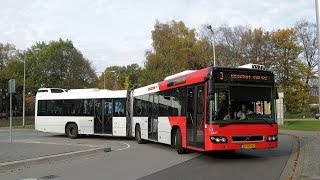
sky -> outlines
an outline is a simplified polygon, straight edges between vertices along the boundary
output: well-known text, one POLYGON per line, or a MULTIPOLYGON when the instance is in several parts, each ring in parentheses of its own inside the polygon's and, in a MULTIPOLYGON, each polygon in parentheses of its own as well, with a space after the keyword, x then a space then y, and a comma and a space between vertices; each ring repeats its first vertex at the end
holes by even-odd
POLYGON ((94 68, 97 72, 102 71, 107 67, 113 65, 117 65, 121 66, 136 63, 143 65, 145 58, 145 51, 152 48, 152 44, 151 33, 157 20, 164 23, 172 20, 183 21, 188 28, 193 28, 199 31, 204 24, 211 24, 214 28, 224 24, 231 26, 242 25, 248 25, 253 28, 257 27, 261 27, 268 30, 283 28, 293 27, 296 22, 303 19, 315 23, 316 21, 315 4, 315 0, 194 0, 2 0, 0 3, 0 43, 10 43, 15 45, 19 49, 27 49, 37 42, 44 41, 58 40, 59 38, 72 40, 75 47, 83 53, 84 57, 90 60, 94 68))

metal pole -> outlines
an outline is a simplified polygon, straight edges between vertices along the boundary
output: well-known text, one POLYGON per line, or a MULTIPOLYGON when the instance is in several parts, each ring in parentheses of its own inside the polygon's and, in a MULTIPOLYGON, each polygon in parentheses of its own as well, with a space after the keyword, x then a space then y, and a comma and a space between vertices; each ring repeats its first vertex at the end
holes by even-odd
POLYGON ((10 143, 12 143, 12 94, 10 91, 10 143))
POLYGON ((213 30, 211 28, 211 30, 213 37, 212 43, 213 45, 213 55, 214 65, 212 66, 216 67, 216 59, 215 55, 216 57, 215 52, 215 47, 214 34, 213 30))
POLYGON ((26 83, 25 85, 26 73, 26 59, 24 56, 24 72, 23 87, 23 115, 22 113, 23 118, 23 122, 22 126, 25 127, 25 87, 26 83))
POLYGON ((210 25, 206 27, 211 31, 212 35, 212 42, 213 56, 213 64, 214 62, 213 67, 216 67, 216 63, 215 50, 215 46, 214 35, 214 31, 212 30, 212 26, 210 25))
POLYGON ((320 112, 320 25, 319 8, 319 1, 317 0, 315 0, 316 10, 316 15, 317 27, 317 31, 318 47, 318 95, 319 111, 317 112, 320 112))
POLYGON ((106 89, 105 84, 106 86, 105 81, 105 71, 104 74, 104 89, 106 89))

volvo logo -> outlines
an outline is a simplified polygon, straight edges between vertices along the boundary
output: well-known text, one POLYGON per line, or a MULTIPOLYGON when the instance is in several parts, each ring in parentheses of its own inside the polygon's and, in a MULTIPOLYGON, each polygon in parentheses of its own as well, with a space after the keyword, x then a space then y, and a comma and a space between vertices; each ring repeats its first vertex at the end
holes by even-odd
POLYGON ((252 136, 246 136, 245 141, 250 141, 251 137, 252 136))

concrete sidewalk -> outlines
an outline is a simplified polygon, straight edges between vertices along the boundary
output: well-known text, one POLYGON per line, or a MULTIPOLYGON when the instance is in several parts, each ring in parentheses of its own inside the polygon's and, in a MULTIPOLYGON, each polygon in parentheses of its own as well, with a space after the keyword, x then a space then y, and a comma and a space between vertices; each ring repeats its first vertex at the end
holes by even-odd
POLYGON ((314 179, 312 180, 318 179, 320 180, 320 132, 303 131, 285 130, 280 130, 279 132, 283 134, 287 134, 291 135, 295 137, 299 140, 299 149, 298 147, 299 152, 296 152, 297 156, 298 156, 298 160, 296 163, 292 164, 292 169, 296 169, 292 177, 292 179, 301 180, 309 180, 314 179))
POLYGON ((88 146, 80 146, 72 145, 64 144, 66 145, 58 144, 54 144, 22 142, 17 141, 12 143, 2 141, 0 144, 0 172, 2 172, 10 169, 14 169, 22 167, 27 167, 31 165, 40 163, 56 161, 57 160, 67 159, 73 157, 95 153, 98 151, 105 151, 105 148, 101 148, 88 146))

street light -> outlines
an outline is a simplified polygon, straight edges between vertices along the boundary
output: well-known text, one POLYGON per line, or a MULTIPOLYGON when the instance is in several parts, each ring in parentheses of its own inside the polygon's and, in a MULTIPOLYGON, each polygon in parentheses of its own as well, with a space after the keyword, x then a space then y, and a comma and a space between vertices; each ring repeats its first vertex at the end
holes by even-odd
POLYGON ((113 70, 110 71, 98 72, 95 73, 101 73, 101 76, 103 73, 104 79, 104 89, 106 89, 106 72, 108 72, 117 73, 113 70))
POLYGON ((319 9, 320 4, 319 0, 315 0, 316 11, 316 15, 317 29, 318 45, 317 44, 318 48, 318 101, 319 106, 318 109, 320 114, 320 49, 319 51, 320 45, 320 39, 319 41, 320 35, 320 24, 319 9))
POLYGON ((214 32, 211 25, 208 25, 207 28, 211 31, 212 35, 212 41, 213 55, 213 64, 214 62, 213 66, 215 67, 216 66, 215 53, 215 47, 214 36, 214 32))
POLYGON ((106 86, 105 81, 105 72, 95 72, 97 73, 101 73, 101 76, 103 73, 104 79, 104 89, 106 89, 105 84, 106 86))
MULTIPOLYGON (((106 72, 115 73, 116 75, 116 71, 115 70, 112 70, 108 71, 104 71, 104 88, 105 86, 105 76, 106 72)), ((116 77, 117 79, 117 76, 116 77)), ((117 80, 116 79, 116 81, 117 81, 117 80)))
POLYGON ((25 54, 23 60, 24 64, 24 68, 23 83, 23 116, 22 114, 23 118, 23 125, 21 126, 25 127, 25 86, 26 72, 26 56, 25 54))

